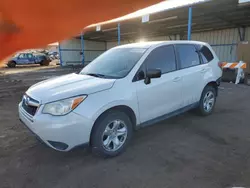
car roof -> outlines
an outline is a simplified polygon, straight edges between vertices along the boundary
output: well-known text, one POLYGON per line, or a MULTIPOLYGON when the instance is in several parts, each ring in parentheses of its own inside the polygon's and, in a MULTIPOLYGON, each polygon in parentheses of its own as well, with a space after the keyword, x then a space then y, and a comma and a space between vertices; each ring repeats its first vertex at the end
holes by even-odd
POLYGON ((160 45, 169 44, 192 44, 207 45, 207 43, 202 42, 198 41, 194 41, 180 40, 173 40, 169 41, 161 41, 145 42, 133 43, 129 44, 121 45, 114 48, 143 48, 148 49, 148 48, 160 45))

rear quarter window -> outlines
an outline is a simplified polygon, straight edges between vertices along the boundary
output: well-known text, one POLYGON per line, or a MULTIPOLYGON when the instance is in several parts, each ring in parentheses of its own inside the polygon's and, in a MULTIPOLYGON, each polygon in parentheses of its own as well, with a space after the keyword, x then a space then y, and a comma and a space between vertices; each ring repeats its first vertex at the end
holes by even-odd
POLYGON ((202 60, 202 61, 204 64, 208 63, 214 59, 214 57, 212 53, 208 47, 204 45, 200 45, 198 46, 199 50, 202 60))

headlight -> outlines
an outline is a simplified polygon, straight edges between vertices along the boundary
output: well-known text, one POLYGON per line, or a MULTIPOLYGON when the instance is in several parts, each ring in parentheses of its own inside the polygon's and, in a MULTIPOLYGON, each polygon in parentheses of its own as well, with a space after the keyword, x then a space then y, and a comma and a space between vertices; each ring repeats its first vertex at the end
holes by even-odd
POLYGON ((81 102, 85 100, 87 96, 86 95, 84 96, 80 96, 71 98, 58 101, 46 104, 45 105, 42 112, 46 114, 50 114, 56 116, 65 115, 67 114, 76 108, 81 102))

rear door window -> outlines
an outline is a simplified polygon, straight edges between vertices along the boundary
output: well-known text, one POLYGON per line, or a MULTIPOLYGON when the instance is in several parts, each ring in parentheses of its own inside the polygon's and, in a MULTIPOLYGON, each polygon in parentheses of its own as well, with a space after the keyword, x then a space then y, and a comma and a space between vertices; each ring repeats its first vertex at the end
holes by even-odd
POLYGON ((31 59, 33 58, 33 55, 31 54, 27 54, 28 58, 31 59))
POLYGON ((197 50, 194 45, 190 44, 179 44, 175 46, 177 47, 176 48, 179 59, 180 67, 182 69, 191 67, 196 66, 200 64, 200 60, 199 55, 197 51, 197 50))

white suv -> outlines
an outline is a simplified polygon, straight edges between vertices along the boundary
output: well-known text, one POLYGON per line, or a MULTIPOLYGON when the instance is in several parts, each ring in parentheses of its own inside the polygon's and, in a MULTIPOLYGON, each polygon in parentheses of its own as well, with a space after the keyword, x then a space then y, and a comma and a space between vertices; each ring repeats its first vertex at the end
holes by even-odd
POLYGON ((113 48, 104 53, 88 65, 78 74, 75 73, 55 78, 41 82, 30 87, 24 96, 22 101, 19 105, 19 112, 20 120, 37 136, 50 147, 60 151, 68 151, 79 145, 87 144, 91 147, 93 151, 99 154, 112 157, 122 152, 126 147, 131 139, 134 130, 157 122, 186 111, 195 108, 203 115, 207 115, 211 114, 214 108, 222 71, 217 56, 209 45, 203 42, 187 41, 169 41, 165 42, 153 42, 130 44, 113 48))

